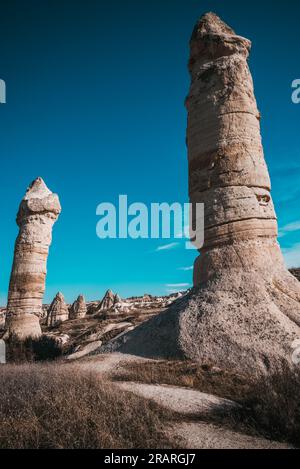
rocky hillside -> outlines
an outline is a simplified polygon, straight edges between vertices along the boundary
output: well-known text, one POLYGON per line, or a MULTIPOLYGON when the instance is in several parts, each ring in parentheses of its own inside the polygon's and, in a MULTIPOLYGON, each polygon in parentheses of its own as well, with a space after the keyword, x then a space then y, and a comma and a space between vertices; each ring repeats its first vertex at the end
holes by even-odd
MULTIPOLYGON (((141 297, 132 297, 125 299, 121 299, 119 295, 115 294, 109 289, 101 300, 87 302, 85 306, 84 298, 81 294, 73 305, 65 303, 62 294, 57 294, 51 305, 47 304, 43 304, 42 315, 40 321, 42 327, 43 333, 56 338, 65 349, 65 352, 72 358, 78 358, 89 354, 116 338, 133 329, 140 324, 159 314, 168 308, 172 303, 186 294, 188 292, 182 292, 167 296, 153 296, 146 294, 141 297), (55 313, 60 317, 64 317, 64 320, 55 322, 51 325, 49 314, 53 308, 53 303, 56 304, 55 313), (79 299, 81 308, 86 312, 84 317, 74 317, 74 305, 78 307, 79 299), (60 314, 59 308, 62 308, 64 313, 69 312, 69 319, 64 315, 60 314), (56 298, 60 299, 59 303, 56 298)), ((0 333, 4 332, 5 318, 5 308, 0 306, 0 333)), ((291 269, 291 273, 300 281, 300 268, 295 269, 291 269)))
MULTIPOLYGON (((87 314, 82 318, 69 319, 62 322, 58 322, 51 326, 49 321, 47 321, 47 312, 51 311, 51 305, 45 305, 43 309, 44 313, 41 322, 43 332, 57 339, 64 347, 67 354, 72 358, 79 358, 92 352, 108 342, 124 333, 133 329, 138 325, 163 311, 171 304, 187 292, 184 292, 164 297, 157 297, 149 295, 145 295, 142 297, 133 297, 125 299, 121 299, 118 295, 115 295, 109 290, 101 301, 87 302, 86 305, 87 314)), ((72 305, 67 305, 68 308, 71 313, 70 317, 72 318, 72 305)), ((66 305, 61 302, 60 303, 64 309, 66 305)))
MULTIPOLYGON (((175 294, 164 297, 151 296, 146 294, 141 297, 133 297, 125 299, 121 299, 119 295, 114 294, 109 289, 101 300, 86 303, 86 313, 84 317, 77 317, 74 314, 74 305, 78 305, 78 298, 74 304, 66 304, 62 294, 58 293, 51 304, 44 304, 40 321, 43 332, 55 336, 63 343, 72 348, 86 343, 90 343, 96 340, 101 340, 105 342, 116 335, 135 327, 138 324, 161 312, 170 305, 174 301, 186 293, 184 292, 175 294), (62 318, 62 320, 51 321, 51 315, 54 309, 56 318, 62 318), (69 312, 68 318, 66 313, 69 312)), ((0 306, 0 332, 4 330, 6 309, 0 306)), ((84 299, 80 294, 79 298, 83 303, 84 299)))

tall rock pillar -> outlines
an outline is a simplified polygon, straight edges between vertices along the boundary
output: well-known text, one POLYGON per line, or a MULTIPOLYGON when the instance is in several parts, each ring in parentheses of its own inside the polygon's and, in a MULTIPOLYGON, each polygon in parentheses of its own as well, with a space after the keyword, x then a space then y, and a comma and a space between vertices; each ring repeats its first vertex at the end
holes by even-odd
POLYGON ((47 260, 52 238, 52 228, 61 211, 61 207, 58 196, 50 191, 41 178, 37 178, 30 186, 21 202, 17 216, 17 223, 19 227, 19 234, 16 241, 13 264, 9 288, 6 322, 6 327, 8 334, 13 334, 22 339, 30 336, 35 337, 41 334, 39 319, 42 312, 42 303, 45 287, 47 260))
POLYGON ((191 76, 190 92, 186 102, 188 113, 187 141, 189 164, 189 190, 191 202, 201 202, 205 204, 205 240, 200 259, 196 261, 194 275, 194 285, 205 282, 218 271, 228 268, 258 269, 263 270, 283 267, 283 261, 277 241, 277 221, 270 193, 271 185, 267 167, 265 162, 260 132, 260 118, 254 94, 253 83, 247 61, 251 45, 251 41, 239 36, 213 13, 208 13, 202 17, 195 28, 191 39, 189 68, 191 76))

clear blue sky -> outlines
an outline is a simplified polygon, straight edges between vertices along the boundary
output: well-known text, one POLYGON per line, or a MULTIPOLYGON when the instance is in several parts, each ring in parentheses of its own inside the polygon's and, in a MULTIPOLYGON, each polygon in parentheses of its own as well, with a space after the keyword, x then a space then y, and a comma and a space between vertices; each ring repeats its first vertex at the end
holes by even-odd
POLYGON ((53 243, 49 257, 46 300, 50 301, 58 289, 71 301, 81 292, 91 299, 99 299, 108 287, 125 296, 147 292, 161 294, 177 285, 191 283, 192 270, 182 270, 192 265, 196 252, 186 250, 183 243, 169 250, 155 251, 167 241, 143 240, 99 240, 96 236, 96 206, 103 201, 116 201, 119 194, 128 194, 129 202, 187 202, 187 162, 185 142, 186 116, 184 101, 189 85, 187 68, 189 39, 197 18, 206 11, 215 11, 239 33, 253 40, 251 65, 259 107, 262 114, 262 128, 265 152, 273 183, 273 195, 282 231, 280 240, 289 264, 300 265, 300 230, 299 197, 300 165, 299 142, 300 106, 291 103, 291 81, 300 77, 299 60, 299 35, 300 7, 294 0, 258 1, 246 2, 226 0, 106 0, 8 0, 1 2, 0 55, 0 77, 7 83, 7 104, 0 106, 1 133, 0 144, 1 169, 0 174, 1 225, 0 236, 0 304, 5 302, 17 229, 15 219, 17 208, 27 186, 35 177, 42 176, 50 188, 59 194, 63 211, 54 231, 53 243))

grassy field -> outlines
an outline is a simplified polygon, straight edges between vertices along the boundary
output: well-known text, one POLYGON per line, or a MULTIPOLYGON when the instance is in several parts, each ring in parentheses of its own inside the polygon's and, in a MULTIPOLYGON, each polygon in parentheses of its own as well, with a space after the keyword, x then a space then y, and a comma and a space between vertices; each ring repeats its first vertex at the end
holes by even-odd
POLYGON ((168 440, 162 430, 165 420, 172 419, 172 415, 155 404, 129 393, 121 391, 113 384, 102 380, 94 374, 81 371, 74 365, 50 364, 46 365, 32 364, 6 365, 0 367, 0 448, 32 448, 36 449, 51 448, 172 448, 175 443, 168 440))
POLYGON ((212 367, 187 361, 162 361, 129 362, 117 367, 118 371, 105 378, 88 367, 84 368, 79 363, 67 364, 61 361, 46 364, 30 363, 4 365, 0 366, 0 448, 32 448, 36 449, 75 448, 109 448, 113 449, 150 448, 156 449, 169 448, 183 448, 185 443, 166 436, 165 430, 172 424, 182 420, 180 414, 164 409, 153 401, 145 399, 134 394, 120 390, 114 381, 131 381, 139 383, 164 384, 189 388, 237 401, 242 407, 223 414, 211 414, 207 417, 201 415, 189 416, 194 421, 208 421, 245 434, 265 437, 269 439, 292 443, 295 447, 300 447, 300 374, 288 370, 266 377, 257 381, 212 367))

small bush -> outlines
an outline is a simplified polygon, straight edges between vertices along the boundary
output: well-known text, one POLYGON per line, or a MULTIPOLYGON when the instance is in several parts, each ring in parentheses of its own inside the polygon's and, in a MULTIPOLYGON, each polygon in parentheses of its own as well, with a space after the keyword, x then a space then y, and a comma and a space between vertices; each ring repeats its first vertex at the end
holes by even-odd
POLYGON ((54 338, 44 335, 38 338, 28 338, 24 340, 21 340, 17 337, 13 335, 9 339, 6 344, 7 356, 7 362, 13 362, 18 363, 40 361, 50 361, 54 360, 62 355, 63 351, 61 346, 54 338))
POLYGON ((288 441, 298 447, 300 446, 300 371, 287 369, 265 377, 251 386, 251 395, 242 402, 245 409, 243 419, 252 427, 258 430, 267 437, 278 440, 288 441))

